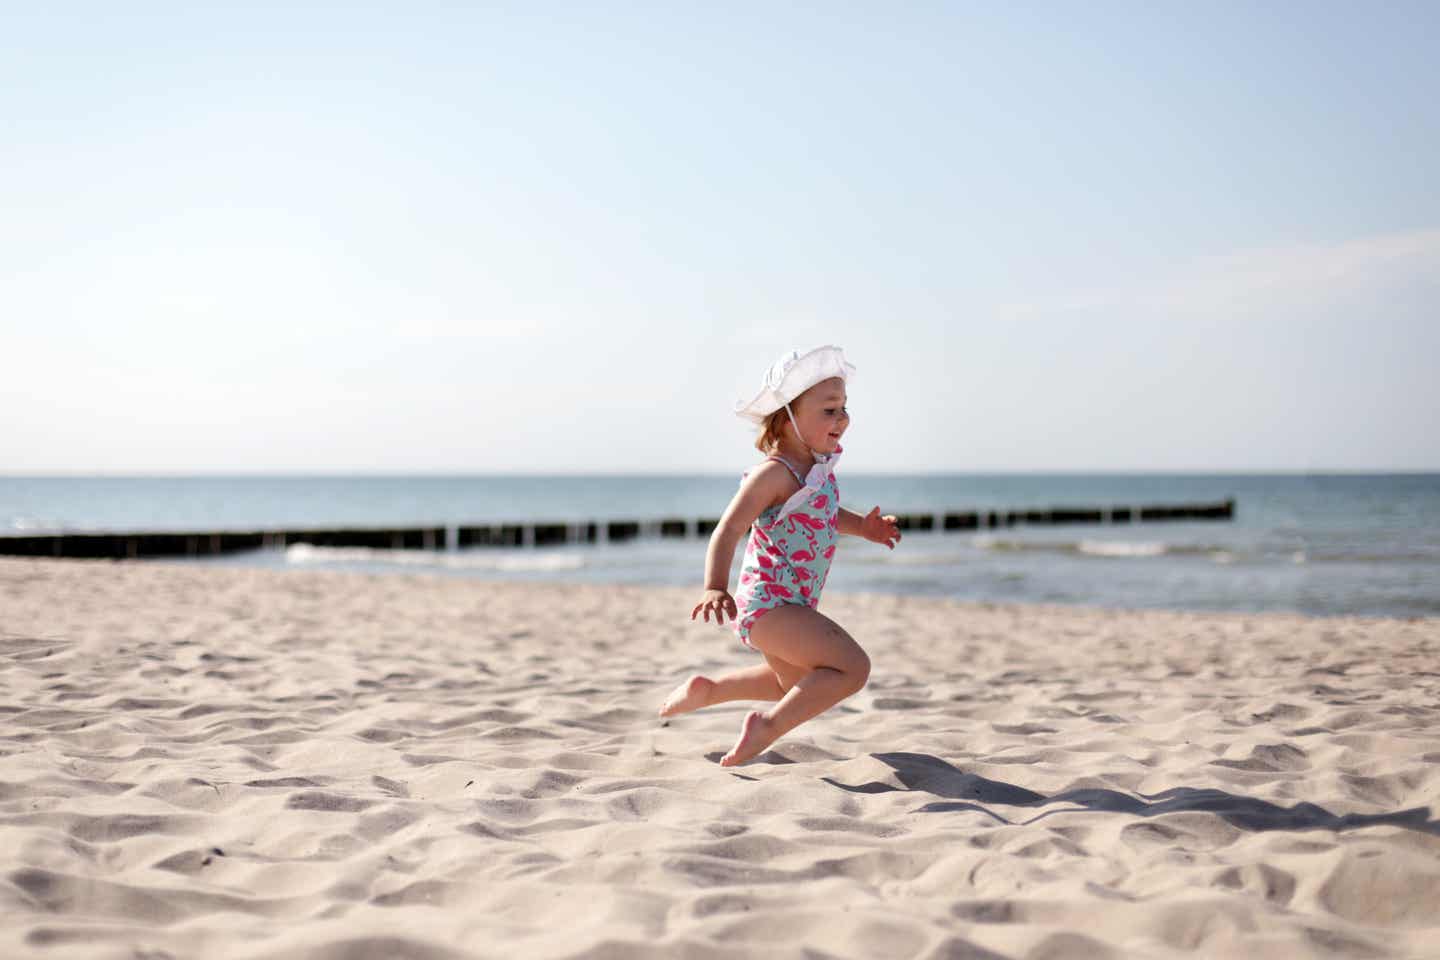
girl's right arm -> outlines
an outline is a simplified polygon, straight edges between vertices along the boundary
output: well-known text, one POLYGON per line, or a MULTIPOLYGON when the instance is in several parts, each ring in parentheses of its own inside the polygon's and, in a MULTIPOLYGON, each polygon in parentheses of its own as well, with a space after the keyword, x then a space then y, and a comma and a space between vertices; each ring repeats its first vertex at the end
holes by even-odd
POLYGON ((717 624, 723 624, 726 614, 733 620, 738 616, 735 603, 728 590, 728 581, 736 547, 761 512, 771 505, 782 502, 796 487, 793 477, 783 465, 772 461, 760 465, 746 477, 711 535, 706 556, 704 591, 701 602, 692 611, 692 621, 702 613, 707 623, 713 611, 717 624))

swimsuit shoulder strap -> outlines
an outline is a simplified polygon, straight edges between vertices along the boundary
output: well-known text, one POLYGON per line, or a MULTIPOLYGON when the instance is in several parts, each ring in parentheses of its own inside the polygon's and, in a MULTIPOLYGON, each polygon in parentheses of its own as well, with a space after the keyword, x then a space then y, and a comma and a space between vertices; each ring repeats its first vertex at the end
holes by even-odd
POLYGON ((805 481, 790 463, 786 460, 777 456, 767 457, 767 461, 772 461, 781 463, 786 467, 795 479, 803 488, 805 481))

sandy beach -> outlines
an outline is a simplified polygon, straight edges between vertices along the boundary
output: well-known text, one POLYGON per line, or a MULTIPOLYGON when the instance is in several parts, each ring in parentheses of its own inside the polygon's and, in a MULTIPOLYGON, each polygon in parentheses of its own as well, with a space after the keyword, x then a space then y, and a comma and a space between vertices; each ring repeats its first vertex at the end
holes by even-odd
POLYGON ((719 671, 754 662, 732 633, 687 621, 696 591, 486 583, 438 577, 271 571, 163 564, 0 560, 0 956, 74 958, 808 957, 813 958, 1440 957, 1440 622, 995 606, 880 596, 828 596, 822 608, 866 646, 875 666, 867 689, 738 769, 717 766, 748 706, 734 703, 661 722, 654 711, 669 690, 692 671, 719 671))

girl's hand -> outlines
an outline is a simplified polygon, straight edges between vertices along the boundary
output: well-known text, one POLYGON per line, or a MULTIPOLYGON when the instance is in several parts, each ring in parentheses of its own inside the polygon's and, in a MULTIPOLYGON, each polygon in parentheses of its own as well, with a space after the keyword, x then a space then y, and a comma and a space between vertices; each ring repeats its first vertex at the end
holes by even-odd
POLYGON ((866 515, 861 520, 861 535, 869 541, 882 544, 893 550, 895 546, 901 539, 901 534, 897 524, 897 518, 892 515, 881 516, 877 505, 866 515))
POLYGON ((717 625, 723 624, 725 615, 729 616, 732 621, 738 618, 736 603, 727 591, 719 589, 707 589, 700 603, 696 605, 691 616, 692 621, 703 612, 705 622, 709 623, 713 611, 717 625))

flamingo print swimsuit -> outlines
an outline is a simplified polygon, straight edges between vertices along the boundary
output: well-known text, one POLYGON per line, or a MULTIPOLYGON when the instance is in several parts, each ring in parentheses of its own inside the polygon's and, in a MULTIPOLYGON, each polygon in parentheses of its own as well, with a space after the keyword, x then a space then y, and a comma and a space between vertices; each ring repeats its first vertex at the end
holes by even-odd
POLYGON ((735 599, 739 616, 733 627, 743 643, 753 648, 748 635, 756 620, 785 603, 817 607, 839 537, 838 525, 839 495, 834 469, 841 450, 816 463, 803 480, 790 463, 778 457, 769 458, 785 465, 802 487, 782 504, 765 510, 751 527, 743 560, 735 599))

